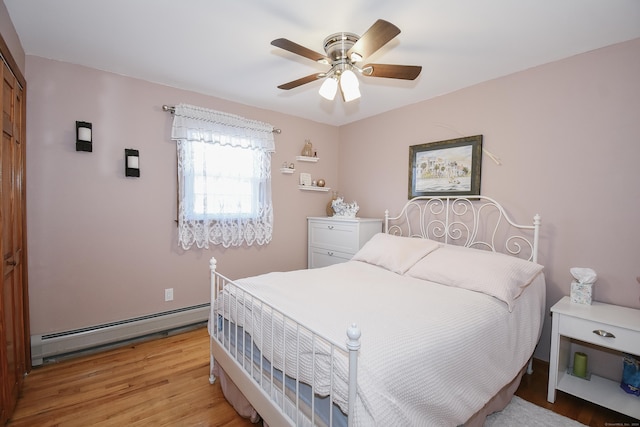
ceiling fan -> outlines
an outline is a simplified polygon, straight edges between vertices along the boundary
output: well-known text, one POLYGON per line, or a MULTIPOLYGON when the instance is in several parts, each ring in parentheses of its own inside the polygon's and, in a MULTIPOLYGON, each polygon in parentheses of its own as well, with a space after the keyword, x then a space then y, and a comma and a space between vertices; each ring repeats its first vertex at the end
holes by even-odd
POLYGON ((347 102, 360 97, 359 82, 354 71, 365 76, 413 80, 420 74, 422 67, 418 66, 383 64, 368 63, 362 66, 357 65, 360 61, 374 53, 390 41, 400 33, 400 28, 379 18, 361 37, 353 33, 343 32, 330 35, 324 41, 324 49, 326 54, 319 53, 284 38, 280 38, 272 41, 272 45, 323 64, 331 65, 330 69, 326 72, 312 74, 278 86, 279 89, 288 90, 326 77, 318 93, 326 99, 333 100, 339 86, 344 101, 347 102))

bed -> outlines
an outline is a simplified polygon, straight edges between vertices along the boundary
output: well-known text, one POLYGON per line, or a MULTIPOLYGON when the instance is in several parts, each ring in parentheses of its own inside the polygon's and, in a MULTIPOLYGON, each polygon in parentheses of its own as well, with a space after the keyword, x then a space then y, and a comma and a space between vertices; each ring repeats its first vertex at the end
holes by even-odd
POLYGON ((540 337, 545 307, 545 284, 543 268, 537 261, 540 218, 537 214, 530 225, 520 225, 512 221, 498 201, 482 196, 447 198, 418 197, 409 201, 395 217, 385 211, 384 230, 367 242, 349 262, 316 269, 269 273, 233 281, 218 272, 216 259, 211 259, 211 311, 209 321, 211 356, 210 382, 220 380, 225 396, 242 416, 273 426, 482 425, 487 414, 505 407, 515 391, 540 337))

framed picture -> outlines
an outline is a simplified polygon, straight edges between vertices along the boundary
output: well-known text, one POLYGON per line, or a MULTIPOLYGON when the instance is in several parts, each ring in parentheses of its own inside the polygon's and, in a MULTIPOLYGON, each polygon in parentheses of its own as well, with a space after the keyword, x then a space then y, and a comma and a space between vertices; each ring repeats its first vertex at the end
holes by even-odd
POLYGON ((482 135, 474 136, 409 146, 409 188, 408 195, 409 199, 419 196, 459 196, 480 195, 482 144, 482 135))

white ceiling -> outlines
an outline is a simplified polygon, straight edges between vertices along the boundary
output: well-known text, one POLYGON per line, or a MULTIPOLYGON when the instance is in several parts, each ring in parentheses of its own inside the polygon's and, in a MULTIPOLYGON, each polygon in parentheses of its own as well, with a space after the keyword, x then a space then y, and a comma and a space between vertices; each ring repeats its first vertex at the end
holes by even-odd
POLYGON ((335 125, 340 125, 441 95, 484 81, 615 43, 640 37, 640 0, 328 0, 312 2, 293 0, 4 0, 26 54, 74 63, 335 125), (277 89, 279 85, 329 68, 269 45, 273 39, 283 37, 321 53, 324 38, 330 34, 343 31, 362 35, 378 19, 384 19, 398 26, 403 32, 366 61, 393 64, 422 65, 422 74, 414 81, 361 77, 361 99, 345 104, 338 95, 334 101, 326 101, 318 95, 319 80, 288 91, 277 89))

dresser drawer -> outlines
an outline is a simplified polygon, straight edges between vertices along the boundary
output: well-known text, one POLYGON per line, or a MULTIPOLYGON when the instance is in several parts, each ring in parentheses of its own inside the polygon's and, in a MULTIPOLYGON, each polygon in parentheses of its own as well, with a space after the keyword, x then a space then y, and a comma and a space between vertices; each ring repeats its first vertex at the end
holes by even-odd
POLYGON ((309 260, 310 264, 315 268, 324 267, 348 261, 352 258, 353 254, 319 248, 309 248, 309 260))
POLYGON ((594 321, 567 316, 561 316, 559 326, 559 333, 561 335, 573 338, 600 346, 610 348, 640 356, 640 332, 594 321), (604 337, 592 331, 601 331, 614 335, 611 337, 604 337))
POLYGON ((352 256, 359 248, 357 223, 344 223, 325 221, 318 221, 310 224, 309 235, 309 246, 313 247, 329 249, 336 251, 350 253, 352 256))
POLYGON ((308 217, 308 268, 322 267, 350 260, 370 238, 382 230, 382 220, 371 218, 346 218, 324 217, 308 217))

